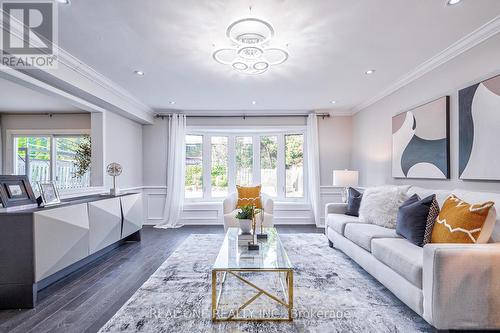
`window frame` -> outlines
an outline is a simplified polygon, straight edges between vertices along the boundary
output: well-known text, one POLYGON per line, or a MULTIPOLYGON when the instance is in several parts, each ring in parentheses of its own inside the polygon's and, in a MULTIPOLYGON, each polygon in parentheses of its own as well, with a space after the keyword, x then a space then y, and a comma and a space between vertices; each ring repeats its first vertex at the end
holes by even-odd
MULTIPOLYGON (((56 177, 56 171, 57 156, 56 141, 57 137, 76 137, 80 136, 91 135, 91 131, 84 129, 56 129, 52 130, 48 129, 41 130, 37 129, 38 130, 6 130, 6 150, 7 162, 5 168, 6 174, 14 174, 16 170, 15 166, 17 155, 17 148, 14 146, 18 137, 50 137, 50 159, 49 163, 50 167, 50 178, 52 182, 56 177)), ((63 194, 67 192, 70 193, 77 191, 85 191, 93 188, 90 182, 89 186, 71 189, 59 189, 59 192, 63 194)))
POLYGON ((272 197, 275 201, 282 202, 308 203, 308 176, 307 153, 307 143, 306 126, 286 126, 282 128, 269 128, 259 129, 254 126, 246 127, 247 126, 215 127, 208 127, 188 126, 185 135, 199 135, 203 136, 203 155, 202 160, 203 178, 203 196, 200 198, 183 198, 187 202, 219 202, 225 198, 221 197, 211 197, 211 170, 212 166, 211 161, 211 137, 228 137, 228 164, 227 168, 228 172, 228 194, 236 192, 236 137, 252 137, 253 155, 252 182, 253 185, 261 183, 260 147, 260 136, 276 136, 278 145, 277 166, 277 196, 272 197), (299 134, 303 135, 303 168, 304 192, 302 197, 286 197, 285 146, 285 134, 299 134))

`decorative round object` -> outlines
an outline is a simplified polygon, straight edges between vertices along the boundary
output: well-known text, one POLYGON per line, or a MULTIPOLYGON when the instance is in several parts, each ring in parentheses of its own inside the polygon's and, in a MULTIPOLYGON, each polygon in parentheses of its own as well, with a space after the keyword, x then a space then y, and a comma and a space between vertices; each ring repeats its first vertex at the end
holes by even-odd
POLYGON ((231 45, 222 48, 218 48, 213 51, 212 56, 215 61, 221 64, 230 66, 235 70, 240 73, 251 75, 256 75, 264 73, 273 66, 283 64, 288 58, 288 50, 272 45, 275 31, 272 25, 268 22, 264 20, 252 17, 248 17, 232 22, 226 30, 226 36, 231 45))
POLYGON ((115 162, 111 163, 107 166, 106 171, 109 176, 113 176, 114 177, 119 176, 122 172, 122 166, 119 164, 115 162))

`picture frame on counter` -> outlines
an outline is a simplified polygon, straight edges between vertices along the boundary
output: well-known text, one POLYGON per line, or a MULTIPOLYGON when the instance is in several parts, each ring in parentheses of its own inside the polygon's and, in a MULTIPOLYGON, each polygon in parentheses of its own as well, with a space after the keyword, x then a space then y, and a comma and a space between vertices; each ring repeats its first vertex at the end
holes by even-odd
POLYGON ((38 183, 39 189, 40 195, 41 195, 44 206, 48 206, 57 204, 61 203, 59 193, 56 186, 54 182, 40 182, 38 183))
POLYGON ((36 198, 35 196, 28 178, 26 175, 0 175, 0 200, 4 208, 20 206, 32 205, 36 205, 36 198))

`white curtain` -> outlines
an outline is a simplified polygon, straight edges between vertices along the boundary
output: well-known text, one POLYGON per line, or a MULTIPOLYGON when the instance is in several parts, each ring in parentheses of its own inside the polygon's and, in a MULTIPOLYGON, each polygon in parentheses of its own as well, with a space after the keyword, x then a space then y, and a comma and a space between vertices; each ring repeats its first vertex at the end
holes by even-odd
POLYGON ((164 220, 155 226, 158 228, 176 228, 181 226, 179 222, 183 208, 184 194, 185 162, 185 143, 186 121, 185 115, 178 114, 174 114, 169 117, 168 125, 167 170, 167 187, 166 200, 164 210, 164 220))
POLYGON ((320 203, 320 183, 319 160, 318 122, 317 115, 313 113, 310 113, 307 119, 307 138, 306 142, 307 146, 307 154, 308 178, 308 188, 309 198, 316 226, 320 226, 320 214, 321 210, 320 203))

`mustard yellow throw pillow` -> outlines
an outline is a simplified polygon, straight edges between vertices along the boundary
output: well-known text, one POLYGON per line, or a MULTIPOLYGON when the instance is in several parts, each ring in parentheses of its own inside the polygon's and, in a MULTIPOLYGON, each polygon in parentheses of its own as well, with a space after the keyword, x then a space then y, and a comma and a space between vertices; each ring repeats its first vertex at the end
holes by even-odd
POLYGON ((245 187, 237 185, 236 187, 238 192, 238 195, 237 208, 241 208, 242 206, 249 205, 255 205, 256 208, 262 208, 261 205, 261 199, 260 195, 261 189, 261 185, 260 185, 253 187, 245 187))
POLYGON ((431 238, 431 243, 487 243, 491 236, 492 230, 489 224, 495 223, 496 215, 493 207, 494 203, 490 201, 480 204, 470 204, 451 194, 444 203, 434 225, 431 238), (492 210, 490 215, 490 209, 492 210))

